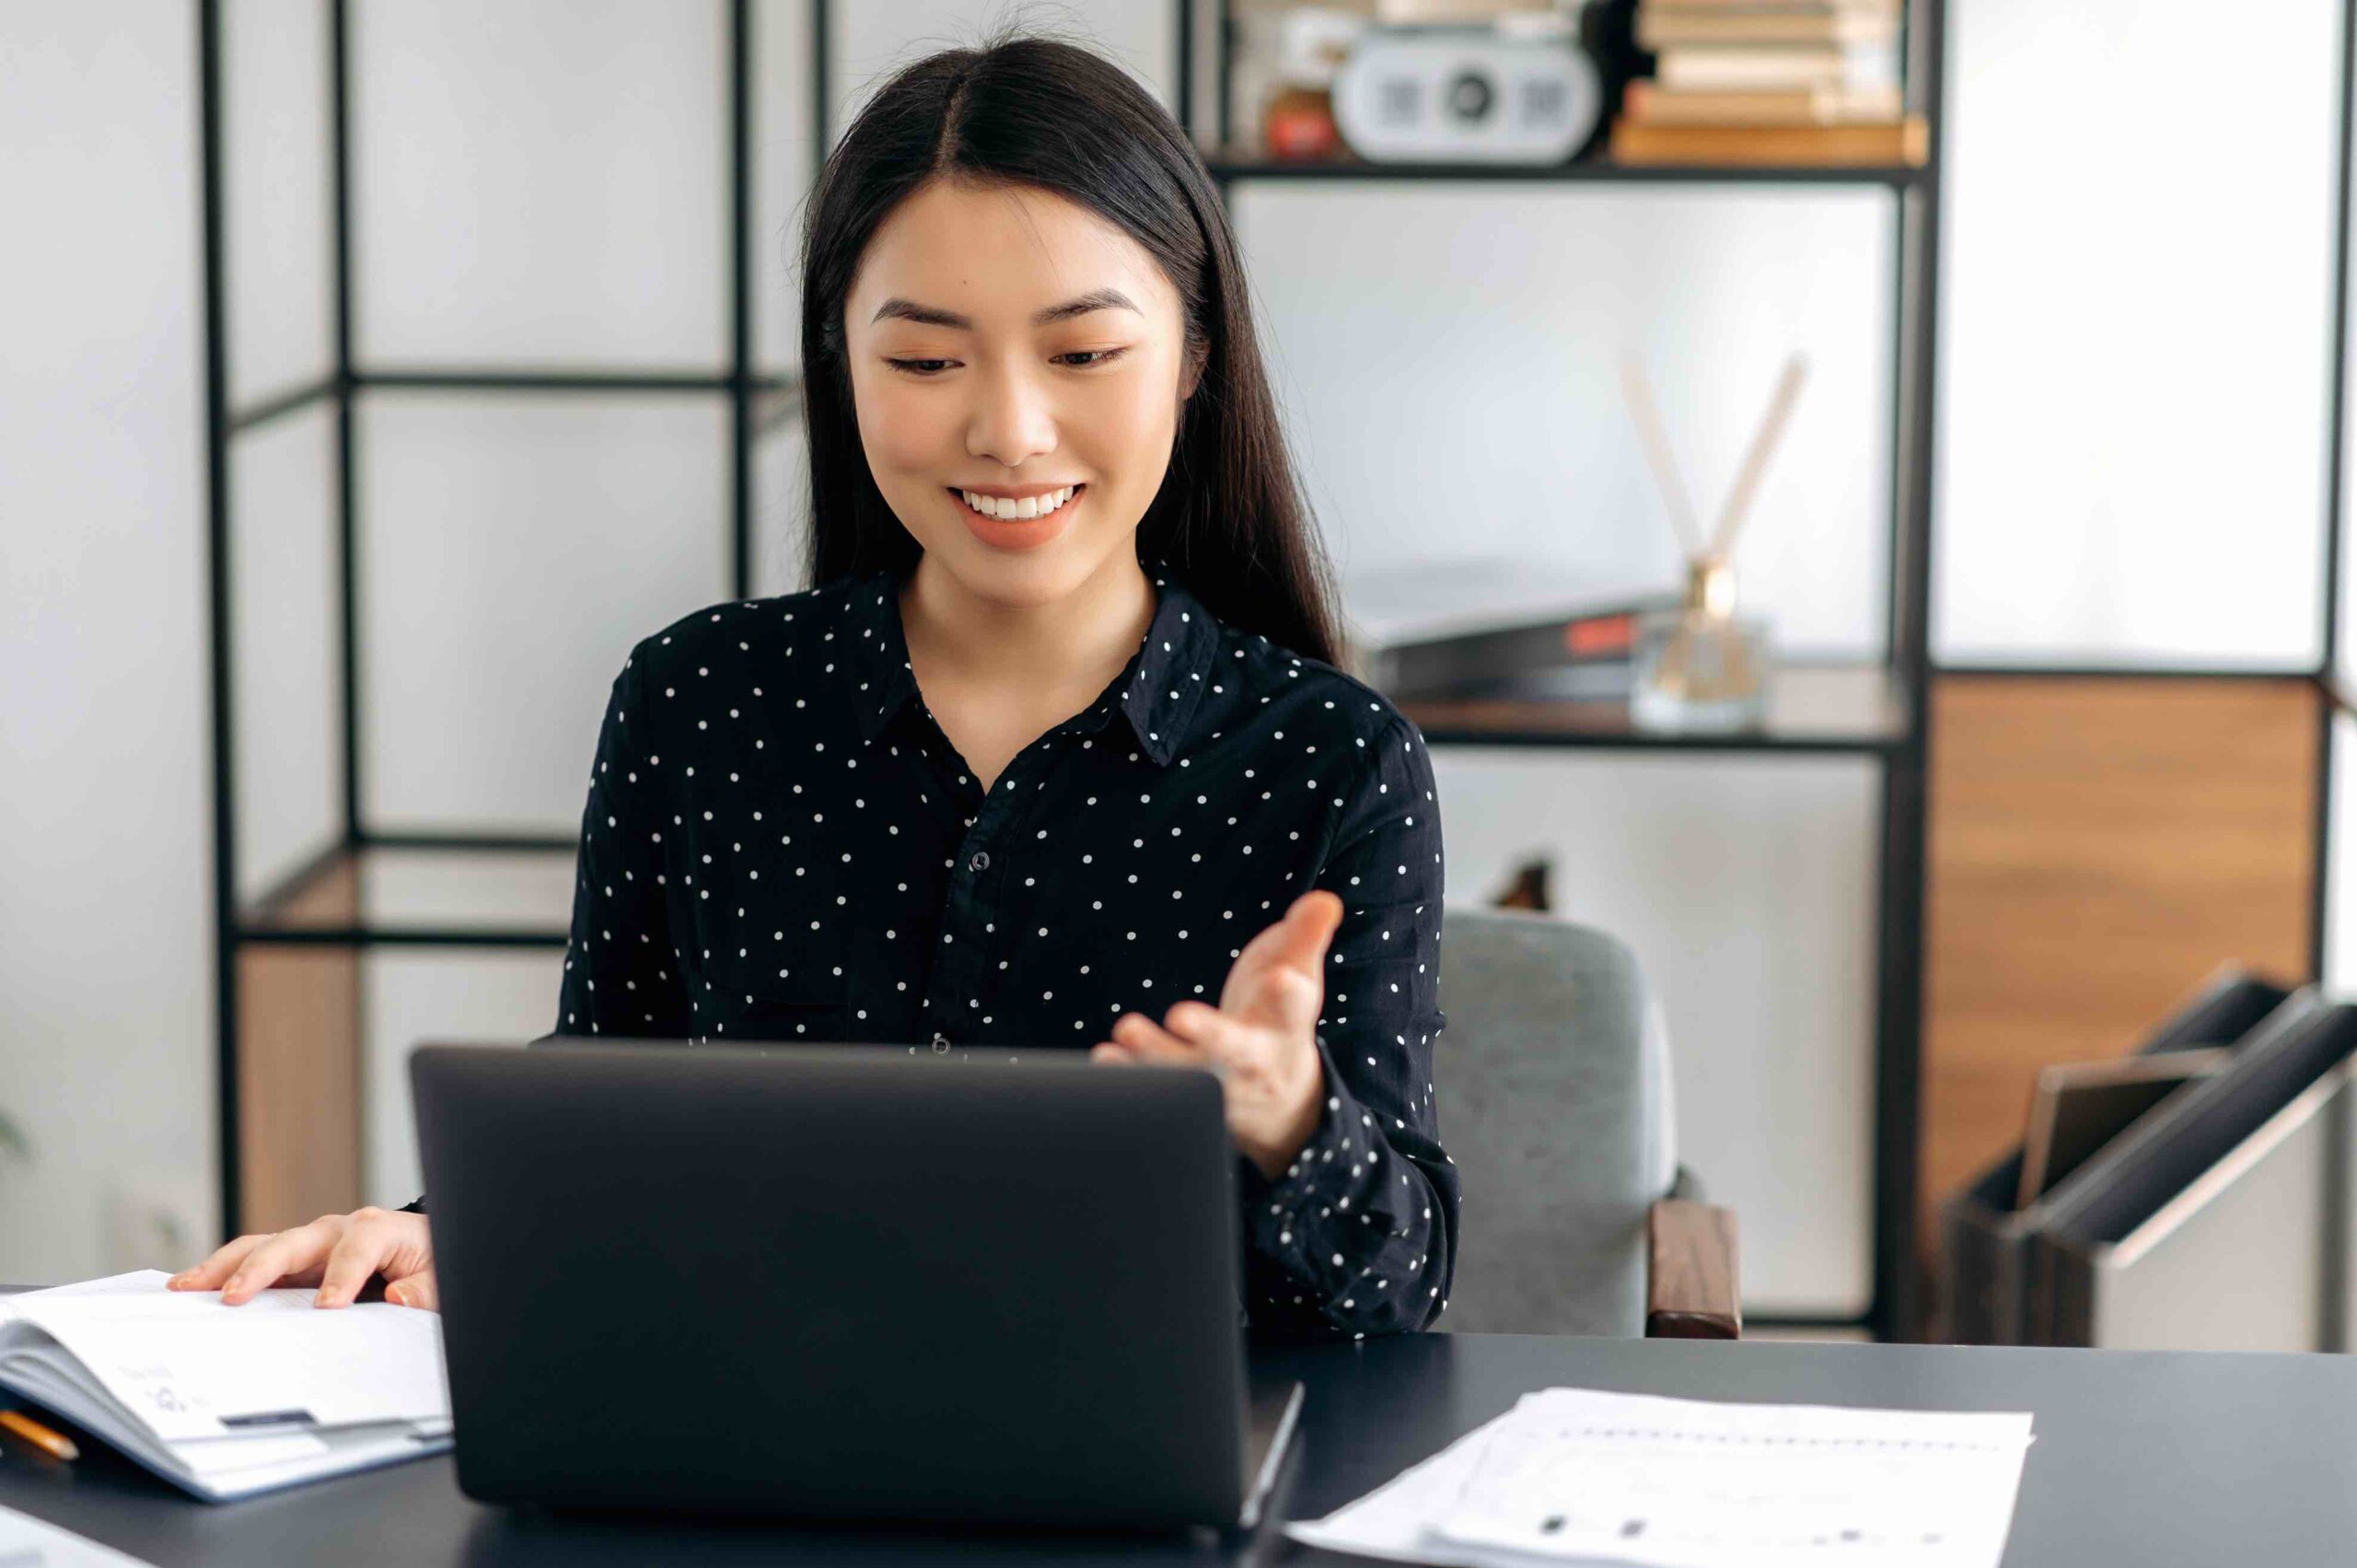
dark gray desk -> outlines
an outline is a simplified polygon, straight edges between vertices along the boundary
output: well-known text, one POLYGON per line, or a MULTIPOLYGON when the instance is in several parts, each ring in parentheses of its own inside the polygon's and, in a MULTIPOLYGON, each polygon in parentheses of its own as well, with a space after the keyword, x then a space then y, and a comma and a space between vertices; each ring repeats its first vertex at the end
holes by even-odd
MULTIPOLYGON (((1544 1386, 1567 1385, 1697 1397, 1949 1409, 2032 1409, 2037 1418, 2005 1563, 2010 1567, 2258 1563, 2287 1568, 2357 1562, 2357 1359, 2317 1355, 2171 1354, 2064 1350, 1429 1335, 1268 1353, 1265 1360, 1307 1383, 1301 1439, 1273 1499, 1278 1517, 1322 1516, 1544 1386)), ((1139 1539, 806 1530, 788 1526, 585 1519, 483 1509, 458 1493, 448 1456, 229 1504, 199 1504, 105 1451, 61 1467, 10 1442, 0 1466, 0 1501, 161 1564, 542 1564, 855 1562, 1364 1562, 1307 1551, 1266 1525, 1255 1537, 1223 1539, 1210 1531, 1139 1539)))

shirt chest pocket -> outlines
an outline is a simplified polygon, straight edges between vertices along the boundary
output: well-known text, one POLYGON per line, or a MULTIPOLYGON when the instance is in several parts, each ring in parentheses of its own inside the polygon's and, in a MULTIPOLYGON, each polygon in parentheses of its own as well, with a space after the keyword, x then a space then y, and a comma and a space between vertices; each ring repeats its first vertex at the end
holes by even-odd
MULTIPOLYGON (((848 905, 836 903, 832 880, 804 876, 776 892, 769 877, 729 891, 734 895, 719 912, 700 910, 701 953, 694 1001, 698 1034, 714 1040, 839 1040, 850 994, 848 905)), ((718 890, 710 904, 723 901, 718 890)))

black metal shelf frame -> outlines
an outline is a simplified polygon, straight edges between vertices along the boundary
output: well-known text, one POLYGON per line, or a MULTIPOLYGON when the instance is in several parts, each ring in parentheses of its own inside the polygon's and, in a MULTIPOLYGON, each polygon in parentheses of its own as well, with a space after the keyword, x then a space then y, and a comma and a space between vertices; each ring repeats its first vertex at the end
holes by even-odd
MULTIPOLYGON (((1887 637, 1888 665, 1903 707, 1903 729, 1886 745, 1837 746, 1687 743, 1688 753, 1854 751, 1878 761, 1881 785, 1877 878, 1872 1299, 1861 1318, 1811 1317, 1816 1326, 1858 1326, 1887 1341, 1918 1335, 1917 1241, 1929 753, 1929 619, 1942 181, 1945 159, 1946 0, 1910 0, 1902 38, 1908 96, 1928 122, 1928 155, 1924 165, 1901 168, 1718 168, 1622 166, 1597 159, 1519 171, 1390 166, 1271 165, 1225 158, 1212 165, 1224 194, 1237 180, 1430 179, 1682 185, 1689 184, 1881 186, 1898 203, 1898 239, 1892 329, 1895 336, 1887 637)), ((1232 55, 1231 0, 1214 0, 1217 11, 1217 146, 1233 145, 1226 66, 1232 55)), ((1192 0, 1180 0, 1180 102, 1190 103, 1192 0)))
MULTIPOLYGON (((418 836, 374 831, 364 819, 360 711, 354 399, 367 389, 413 389, 529 396, 673 393, 726 398, 732 417, 730 518, 732 593, 750 594, 753 466, 756 437, 798 412, 799 387, 792 377, 758 374, 753 364, 751 251, 752 0, 723 0, 726 17, 729 350, 722 371, 547 370, 516 366, 370 367, 355 364, 353 344, 352 0, 321 0, 327 17, 333 320, 331 366, 324 375, 240 410, 230 407, 229 391, 221 0, 195 0, 199 89, 211 683, 219 1199, 225 1229, 236 1231, 241 1211, 238 1022, 240 950, 249 945, 487 947, 562 947, 564 937, 541 931, 275 927, 269 912, 337 863, 377 848, 472 848, 495 852, 572 847, 559 841, 459 833, 418 836), (340 726, 344 785, 339 838, 248 911, 238 896, 235 793, 236 730, 231 531, 236 439, 293 413, 330 404, 335 416, 334 515, 340 602, 340 726)), ((812 147, 828 145, 829 0, 808 0, 812 147)))
MULTIPOLYGON (((562 947, 563 934, 527 929, 273 925, 268 912, 328 866, 373 850, 564 851, 570 840, 473 833, 398 834, 371 830, 362 812, 353 402, 374 389, 458 390, 527 396, 659 391, 728 398, 734 418, 730 514, 734 593, 749 595, 754 439, 794 411, 799 389, 791 379, 759 375, 753 366, 750 256, 752 0, 722 0, 727 15, 730 346, 725 371, 601 373, 486 366, 377 368, 354 364, 352 327, 351 0, 322 0, 329 9, 335 363, 325 376, 240 411, 228 402, 220 0, 198 0, 211 621, 220 1194, 225 1226, 239 1216, 238 955, 245 945, 562 947), (237 896, 230 531, 234 443, 242 434, 322 402, 334 406, 344 785, 341 838, 249 912, 237 896)), ((1235 40, 1228 0, 1216 0, 1216 135, 1208 162, 1224 199, 1236 182, 1341 179, 1411 186, 1433 180, 1886 188, 1898 205, 1887 658, 1904 717, 1894 734, 1868 738, 1667 738, 1613 733, 1480 737, 1480 743, 1648 749, 1691 756, 1859 754, 1880 766, 1873 1299, 1863 1317, 1808 1318, 1901 1339, 1915 1331, 1914 1237, 1923 929, 1931 479, 1944 121, 1945 0, 1915 0, 1906 35, 1907 79, 1930 126, 1929 159, 1922 167, 1846 168, 1626 167, 1597 160, 1541 168, 1265 164, 1231 158, 1229 69, 1235 40)), ((829 0, 808 0, 812 145, 819 159, 830 145, 829 0)), ((1194 133, 1196 0, 1175 0, 1178 116, 1194 133)))

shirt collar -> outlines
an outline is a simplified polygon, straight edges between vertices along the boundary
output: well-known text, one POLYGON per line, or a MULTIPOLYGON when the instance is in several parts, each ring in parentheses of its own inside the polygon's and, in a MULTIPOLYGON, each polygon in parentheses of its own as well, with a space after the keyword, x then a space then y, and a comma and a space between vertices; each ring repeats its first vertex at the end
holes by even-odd
MULTIPOLYGON (((1116 706, 1126 714, 1143 750, 1159 765, 1167 765, 1181 745, 1201 705, 1220 632, 1209 611, 1158 557, 1148 569, 1157 597, 1155 615, 1138 650, 1103 695, 1063 726, 1076 733, 1099 729, 1116 706)), ((906 575, 898 567, 884 567, 853 581, 845 587, 844 622, 856 677, 855 699, 862 738, 872 742, 887 727, 899 709, 918 694, 904 639, 898 595, 906 575)))

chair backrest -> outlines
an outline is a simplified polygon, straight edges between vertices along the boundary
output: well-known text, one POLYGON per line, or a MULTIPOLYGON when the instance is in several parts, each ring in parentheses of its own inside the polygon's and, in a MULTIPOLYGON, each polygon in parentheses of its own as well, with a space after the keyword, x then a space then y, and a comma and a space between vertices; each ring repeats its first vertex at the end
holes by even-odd
POLYGON ((1643 1332, 1647 1207, 1668 1191, 1676 1173, 1666 1028, 1633 954, 1619 938, 1553 914, 1446 904, 1438 986, 1446 1029, 1435 1042, 1436 1105, 1443 1142, 1458 1166, 1463 1189, 1462 1237, 1446 1310, 1436 1327, 1456 1331, 1638 1335, 1643 1332))

